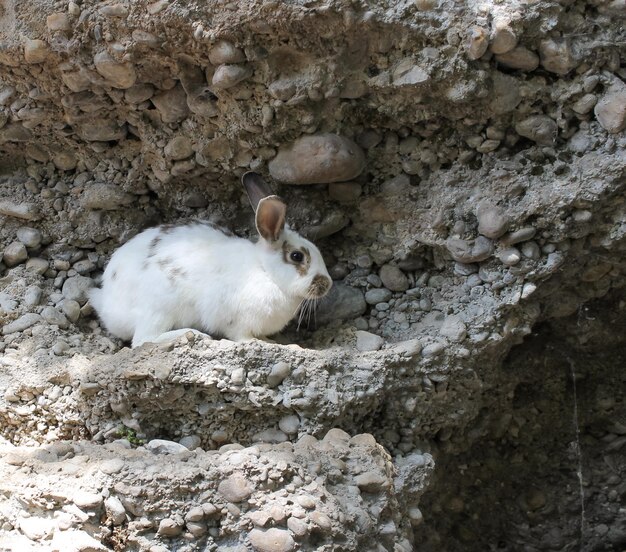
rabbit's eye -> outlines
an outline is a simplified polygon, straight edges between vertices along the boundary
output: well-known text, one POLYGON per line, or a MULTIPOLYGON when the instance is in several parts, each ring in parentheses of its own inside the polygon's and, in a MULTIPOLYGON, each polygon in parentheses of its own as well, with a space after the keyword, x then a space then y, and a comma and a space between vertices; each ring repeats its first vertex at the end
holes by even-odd
POLYGON ((304 255, 302 252, 298 251, 294 251, 290 253, 290 258, 293 262, 300 263, 304 260, 304 255))

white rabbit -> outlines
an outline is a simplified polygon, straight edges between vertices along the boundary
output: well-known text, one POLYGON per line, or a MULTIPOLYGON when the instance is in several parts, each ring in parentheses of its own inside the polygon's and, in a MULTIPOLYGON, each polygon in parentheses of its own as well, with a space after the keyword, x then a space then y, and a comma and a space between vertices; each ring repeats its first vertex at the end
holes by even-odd
POLYGON ((260 175, 249 172, 243 176, 242 181, 256 215, 256 226, 260 237, 256 243, 237 237, 209 222, 196 222, 180 226, 166 225, 146 230, 130 240, 114 253, 103 275, 101 289, 94 288, 90 293, 90 301, 107 329, 119 338, 132 341, 132 348, 147 342, 168 341, 192 329, 238 341, 265 337, 281 330, 293 317, 303 300, 323 297, 331 287, 332 282, 318 248, 285 225, 286 204, 271 191, 260 175))

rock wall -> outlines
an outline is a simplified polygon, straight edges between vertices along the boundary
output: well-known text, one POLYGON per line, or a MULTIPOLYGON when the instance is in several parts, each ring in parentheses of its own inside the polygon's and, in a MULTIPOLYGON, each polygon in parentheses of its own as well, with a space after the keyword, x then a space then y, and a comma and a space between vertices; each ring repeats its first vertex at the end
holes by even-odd
POLYGON ((7 1, 0 8, 0 287, 0 434, 3 440, 0 543, 5 549, 228 550, 620 550, 624 547, 623 474, 623 332, 626 213, 624 6, 619 0, 458 3, 439 0, 379 2, 328 0, 253 1, 242 2, 39 0, 32 2, 7 1), (335 284, 313 319, 292 324, 271 345, 184 337, 176 343, 130 350, 101 328, 86 295, 115 249, 146 226, 201 218, 223 225, 240 236, 253 236, 252 216, 238 180, 248 169, 263 173, 287 202, 290 224, 319 245, 335 284), (90 500, 49 489, 65 483, 59 473, 74 477, 90 500), (234 476, 248 494, 240 498, 226 494, 234 476), (100 469, 120 457, 119 470, 100 469))

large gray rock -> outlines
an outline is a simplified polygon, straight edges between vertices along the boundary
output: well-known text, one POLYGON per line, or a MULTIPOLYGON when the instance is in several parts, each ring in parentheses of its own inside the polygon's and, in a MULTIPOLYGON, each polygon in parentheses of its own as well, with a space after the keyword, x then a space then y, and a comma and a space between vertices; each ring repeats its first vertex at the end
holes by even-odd
POLYGON ((291 144, 281 146, 277 156, 269 163, 270 174, 276 180, 291 184, 309 184, 338 182, 351 180, 361 173, 365 165, 365 157, 359 146, 350 139, 333 134, 320 134, 300 138, 291 144))

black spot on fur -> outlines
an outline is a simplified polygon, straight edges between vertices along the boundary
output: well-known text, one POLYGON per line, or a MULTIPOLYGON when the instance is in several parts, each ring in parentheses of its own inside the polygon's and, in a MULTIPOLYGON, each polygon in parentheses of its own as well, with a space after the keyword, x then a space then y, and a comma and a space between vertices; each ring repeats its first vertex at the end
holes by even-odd
POLYGON ((151 241, 149 245, 148 253, 148 257, 150 258, 155 256, 157 252, 157 247, 161 240, 161 236, 157 235, 151 241))

